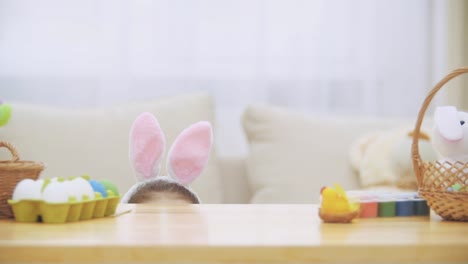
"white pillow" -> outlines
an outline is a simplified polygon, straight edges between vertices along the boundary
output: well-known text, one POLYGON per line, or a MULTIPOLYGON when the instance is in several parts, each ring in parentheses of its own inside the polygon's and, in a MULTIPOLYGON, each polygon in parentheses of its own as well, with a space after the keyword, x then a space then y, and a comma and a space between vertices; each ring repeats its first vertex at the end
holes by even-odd
MULTIPOLYGON (((128 159, 128 145, 130 127, 136 117, 143 111, 151 112, 157 117, 166 136, 167 150, 177 135, 185 128, 191 124, 206 119, 214 124, 214 112, 212 98, 207 95, 198 94, 133 103, 105 108, 95 109, 73 109, 55 108, 44 106, 12 103, 12 116, 7 126, 0 128, 0 138, 13 144, 17 149, 22 159, 46 162, 46 168, 40 177, 73 176, 87 174, 97 179, 109 179, 117 183, 121 193, 125 193, 136 181, 128 159)), ((194 181, 191 187, 200 197, 203 203, 221 203, 223 199, 215 152, 213 147, 210 159, 202 175, 194 181)), ((0 154, 0 160, 10 159, 9 153, 2 150, 0 154)), ((164 167, 161 173, 166 173, 164 167)))
POLYGON ((254 193, 251 203, 317 203, 319 199, 319 192, 321 187, 338 183, 346 189, 355 189, 359 188, 358 176, 352 170, 349 160, 349 148, 352 142, 359 136, 369 131, 395 126, 396 121, 350 117, 307 116, 303 114, 280 108, 256 105, 248 107, 243 116, 243 124, 249 144, 250 153, 247 159, 247 168, 249 182, 254 193))

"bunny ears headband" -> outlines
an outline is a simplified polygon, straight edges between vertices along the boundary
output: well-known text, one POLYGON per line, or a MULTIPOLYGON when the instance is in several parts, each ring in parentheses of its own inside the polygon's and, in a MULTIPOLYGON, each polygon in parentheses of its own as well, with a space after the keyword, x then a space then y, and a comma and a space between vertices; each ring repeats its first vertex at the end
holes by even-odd
MULTIPOLYGON (((212 144, 212 128, 210 123, 205 121, 201 121, 190 126, 181 132, 175 140, 167 155, 167 172, 170 177, 178 183, 186 187, 201 174, 208 160, 212 144)), ((132 126, 130 132, 129 158, 135 172, 137 180, 141 182, 157 178, 159 174, 160 164, 164 155, 166 143, 164 134, 156 118, 151 113, 145 112, 137 117, 132 126)))

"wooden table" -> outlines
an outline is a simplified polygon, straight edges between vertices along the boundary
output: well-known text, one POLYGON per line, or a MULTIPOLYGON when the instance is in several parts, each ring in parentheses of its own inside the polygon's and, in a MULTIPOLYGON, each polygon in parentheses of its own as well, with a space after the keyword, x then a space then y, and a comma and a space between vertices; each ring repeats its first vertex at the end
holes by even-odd
POLYGON ((132 212, 119 216, 65 224, 19 223, 9 220, 0 220, 0 263, 30 262, 41 263, 133 263, 137 262, 202 263, 298 263, 308 262, 343 263, 383 262, 388 263, 422 263, 449 262, 468 263, 468 223, 442 221, 436 217, 360 219, 352 224, 322 224, 317 215, 317 205, 206 205, 174 206, 168 207, 144 205, 120 205, 118 211, 132 209, 132 212))

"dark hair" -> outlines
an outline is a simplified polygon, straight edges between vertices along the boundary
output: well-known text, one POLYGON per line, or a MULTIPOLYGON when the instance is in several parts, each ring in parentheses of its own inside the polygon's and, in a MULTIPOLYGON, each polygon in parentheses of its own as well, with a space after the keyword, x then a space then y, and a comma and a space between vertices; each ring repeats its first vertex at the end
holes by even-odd
POLYGON ((138 188, 131 196, 128 200, 128 203, 144 203, 148 201, 152 198, 151 194, 158 193, 173 193, 181 195, 185 199, 193 204, 199 204, 200 202, 197 196, 189 190, 183 186, 175 182, 157 179, 157 180, 152 181, 138 187, 138 188))

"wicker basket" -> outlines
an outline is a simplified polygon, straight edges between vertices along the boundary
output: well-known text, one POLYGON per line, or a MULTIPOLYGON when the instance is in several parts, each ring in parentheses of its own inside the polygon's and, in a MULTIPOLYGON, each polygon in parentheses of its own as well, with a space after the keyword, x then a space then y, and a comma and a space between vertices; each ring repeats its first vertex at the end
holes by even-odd
POLYGON ((464 67, 453 71, 438 83, 428 95, 423 104, 420 110, 413 135, 412 152, 413 165, 419 188, 419 192, 422 197, 426 199, 429 206, 432 210, 443 218, 447 220, 464 221, 468 221, 468 192, 453 192, 446 190, 451 186, 455 184, 459 184, 466 187, 468 184, 468 163, 463 163, 458 161, 453 164, 448 162, 441 163, 437 161, 435 162, 423 162, 420 156, 418 142, 422 121, 429 104, 437 92, 449 81, 457 76, 468 72, 468 67, 464 67))
POLYGON ((24 179, 37 179, 44 167, 43 163, 38 162, 26 161, 20 161, 18 154, 15 148, 10 144, 4 141, 0 141, 0 147, 5 147, 11 152, 12 156, 12 160, 8 161, 0 161, 0 218, 13 218, 13 213, 9 204, 8 203, 8 199, 11 199, 12 194, 14 189, 18 182, 24 179))

